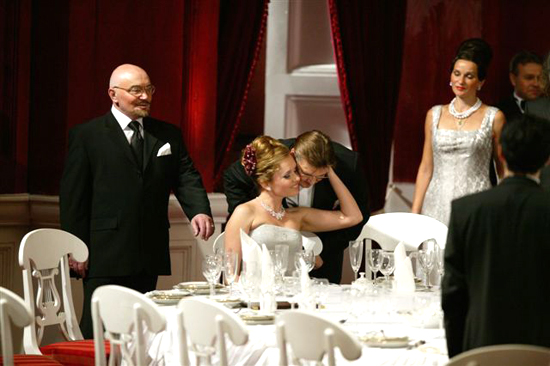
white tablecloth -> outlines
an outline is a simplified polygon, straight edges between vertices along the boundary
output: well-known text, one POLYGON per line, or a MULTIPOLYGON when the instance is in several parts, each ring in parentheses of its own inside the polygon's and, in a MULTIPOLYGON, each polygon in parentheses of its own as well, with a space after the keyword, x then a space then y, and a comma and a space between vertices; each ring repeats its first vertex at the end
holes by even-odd
MULTIPOLYGON (((439 293, 417 292, 413 294, 397 294, 385 291, 369 296, 354 297, 350 295, 349 286, 330 285, 328 296, 321 309, 315 311, 322 316, 337 322, 345 320, 343 327, 360 337, 368 333, 383 330, 386 335, 408 336, 412 344, 421 340, 426 343, 409 349, 405 348, 376 348, 363 346, 362 357, 358 360, 351 362, 344 359, 337 350, 337 364, 372 365, 427 365, 434 366, 445 365, 448 361, 444 331, 441 327, 440 311, 435 320, 429 317, 419 317, 418 313, 431 314, 433 309, 439 310, 440 298, 439 293)), ((227 339, 229 365, 278 365, 279 358, 274 325, 249 325, 249 342, 242 346, 235 346, 227 339)), ((175 342, 182 342, 176 336, 176 306, 163 306, 162 309, 167 318, 167 330, 151 338, 149 354, 155 360, 155 364, 166 365, 178 365, 175 342)), ((191 363, 194 363, 194 355, 190 353, 191 363)), ((248 311, 244 309, 235 311, 248 311)))

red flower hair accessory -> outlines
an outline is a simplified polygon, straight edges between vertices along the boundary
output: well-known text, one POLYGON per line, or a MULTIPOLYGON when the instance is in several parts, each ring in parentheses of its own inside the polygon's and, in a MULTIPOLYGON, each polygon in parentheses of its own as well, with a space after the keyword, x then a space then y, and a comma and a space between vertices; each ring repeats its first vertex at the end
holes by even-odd
POLYGON ((256 149, 250 144, 248 144, 245 149, 244 154, 242 160, 242 164, 244 167, 245 171, 248 176, 252 176, 254 174, 256 167, 257 162, 256 153, 256 149))

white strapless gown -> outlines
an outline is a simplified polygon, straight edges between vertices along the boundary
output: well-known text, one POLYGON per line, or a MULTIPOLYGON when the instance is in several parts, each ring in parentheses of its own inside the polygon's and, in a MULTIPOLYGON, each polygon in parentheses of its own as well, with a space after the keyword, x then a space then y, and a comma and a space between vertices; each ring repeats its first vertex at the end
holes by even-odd
POLYGON ((249 232, 249 236, 260 245, 265 244, 268 250, 274 250, 277 245, 285 245, 289 247, 288 264, 286 274, 290 275, 294 269, 294 257, 296 253, 302 250, 302 235, 300 231, 269 224, 263 224, 249 232))

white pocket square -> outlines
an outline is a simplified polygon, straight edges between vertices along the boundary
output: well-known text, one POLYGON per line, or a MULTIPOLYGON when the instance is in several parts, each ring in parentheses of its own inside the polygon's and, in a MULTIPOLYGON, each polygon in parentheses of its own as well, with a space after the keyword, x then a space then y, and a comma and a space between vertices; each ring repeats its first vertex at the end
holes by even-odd
POLYGON ((171 147, 169 143, 166 143, 158 150, 157 157, 169 155, 171 155, 171 147))

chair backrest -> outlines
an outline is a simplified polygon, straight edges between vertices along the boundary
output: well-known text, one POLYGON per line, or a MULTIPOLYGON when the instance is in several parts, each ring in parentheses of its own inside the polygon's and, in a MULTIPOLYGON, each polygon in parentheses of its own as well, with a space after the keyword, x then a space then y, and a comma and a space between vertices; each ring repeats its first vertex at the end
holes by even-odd
POLYGON ((224 238, 225 232, 221 232, 216 238, 213 244, 213 252, 216 253, 224 250, 224 238))
POLYGON ((145 365, 150 363, 146 361, 147 347, 145 337, 145 332, 158 333, 166 328, 166 318, 155 303, 137 291, 125 287, 114 285, 106 285, 96 289, 92 296, 92 315, 94 336, 95 362, 96 366, 102 366, 106 365, 104 342, 105 338, 111 342, 111 358, 117 359, 121 357, 128 365, 145 365), (133 353, 130 347, 136 348, 133 353), (135 360, 131 357, 135 353, 135 360), (145 323, 146 329, 142 328, 145 323))
POLYGON ((83 339, 74 309, 68 265, 68 253, 77 261, 84 262, 88 257, 88 249, 84 242, 70 233, 56 229, 37 229, 26 234, 22 239, 18 255, 19 264, 22 269, 24 292, 24 300, 30 310, 34 321, 24 331, 24 349, 27 354, 41 354, 39 349, 46 326, 56 325, 63 338, 67 340, 79 340, 83 339), (61 279, 61 296, 57 287, 56 278, 59 274, 61 279), (33 279, 37 281, 37 290, 34 289, 33 279), (35 317, 37 308, 40 314, 35 317))
POLYGON ((550 348, 529 345, 515 344, 506 344, 502 345, 489 346, 473 349, 457 355, 450 360, 447 366, 511 366, 515 365, 530 366, 550 366, 550 348))
POLYGON ((0 287, 0 338, 3 361, 4 364, 9 365, 13 365, 13 342, 11 330, 11 324, 20 328, 24 327, 30 324, 33 319, 30 311, 28 307, 20 297, 6 288, 0 287))
POLYGON ((445 246, 448 229, 446 225, 435 219, 424 215, 400 212, 387 213, 371 216, 368 221, 364 226, 358 239, 364 239, 375 240, 381 246, 383 250, 394 250, 398 243, 402 240, 407 251, 416 251, 421 243, 425 240, 432 238, 436 239, 437 243, 443 249, 445 246))
MULTIPOLYGON (((227 352, 225 344, 225 335, 228 335, 232 343, 236 345, 242 345, 248 342, 248 331, 243 321, 235 314, 224 306, 207 299, 201 298, 187 298, 181 300, 178 304, 178 308, 183 312, 183 325, 190 342, 191 348, 196 353, 196 365, 200 364, 201 359, 205 358, 210 365, 212 355, 217 351, 221 366, 228 365, 227 356, 227 352)), ((184 359, 181 363, 186 363, 184 359)))
POLYGON ((309 244, 314 253, 315 256, 320 255, 323 249, 323 244, 320 238, 314 233, 307 231, 301 231, 302 237, 302 243, 304 247, 304 248, 309 244))
MULTIPOLYGON (((277 341, 279 349, 280 359, 280 365, 289 364, 287 353, 287 342, 292 347, 293 353, 297 359, 303 359, 313 361, 321 362, 324 356, 328 355, 328 365, 335 365, 334 348, 338 347, 344 357, 348 360, 355 360, 361 357, 362 351, 362 346, 353 336, 338 324, 323 318, 318 315, 297 310, 291 310, 280 314, 277 318, 277 341)), ((299 364, 299 360, 293 360, 292 364, 299 364)))

